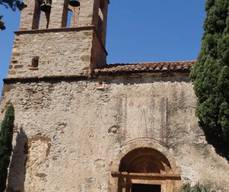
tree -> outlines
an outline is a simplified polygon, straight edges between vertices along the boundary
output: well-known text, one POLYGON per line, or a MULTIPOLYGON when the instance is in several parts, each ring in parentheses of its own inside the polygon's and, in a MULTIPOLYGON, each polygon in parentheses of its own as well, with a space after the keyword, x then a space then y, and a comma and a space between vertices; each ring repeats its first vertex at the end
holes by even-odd
MULTIPOLYGON (((21 10, 27 6, 22 2, 24 1, 18 0, 0 0, 0 5, 2 5, 6 8, 10 8, 12 11, 21 10)), ((4 30, 5 29, 5 25, 3 19, 2 21, 3 16, 1 14, 0 17, 0 30, 4 30)))
POLYGON ((205 134, 207 141, 214 146, 218 153, 229 159, 229 0, 206 0, 206 7, 207 17, 204 26, 204 35, 202 41, 202 47, 197 62, 194 66, 191 73, 191 77, 193 81, 195 93, 198 99, 196 113, 199 119, 199 124, 205 134))
POLYGON ((0 141, 0 192, 2 192, 6 189, 7 172, 10 161, 10 157, 12 152, 12 140, 13 136, 14 120, 14 108, 12 104, 8 104, 4 119, 1 124, 0 141))

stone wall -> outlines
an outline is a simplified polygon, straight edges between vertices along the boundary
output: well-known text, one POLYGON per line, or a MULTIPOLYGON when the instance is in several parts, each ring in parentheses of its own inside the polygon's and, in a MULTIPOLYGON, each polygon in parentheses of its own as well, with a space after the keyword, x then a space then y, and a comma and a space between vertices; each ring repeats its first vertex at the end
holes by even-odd
POLYGON ((67 11, 69 5, 67 0, 53 0, 51 12, 49 16, 49 24, 46 30, 46 18, 45 13, 40 10, 39 0, 34 1, 25 1, 26 7, 21 14, 21 28, 16 34, 12 56, 8 78, 25 78, 32 77, 55 76, 89 76, 93 70, 93 68, 103 66, 106 62, 106 57, 107 53, 105 47, 105 39, 108 1, 104 0, 104 9, 103 22, 99 24, 98 20, 99 14, 100 0, 84 0, 80 1, 79 15, 76 17, 77 25, 67 27, 66 24, 67 11), (34 58, 38 59, 38 66, 34 67, 33 62, 34 58), (103 37, 98 32, 98 28, 103 27, 103 37), (39 25, 35 24, 39 21, 39 25), (35 17, 34 15, 39 15, 35 17))
POLYGON ((88 71, 91 64, 92 42, 94 30, 92 29, 88 29, 86 30, 82 30, 70 32, 64 32, 66 31, 58 32, 54 32, 36 33, 32 34, 28 33, 18 34, 15 39, 10 68, 8 76, 9 78, 16 77, 36 77, 49 76, 80 75, 85 75, 88 71), (39 56, 39 62, 37 68, 32 66, 32 60, 34 56, 39 56))
POLYGON ((106 61, 107 52, 101 41, 98 37, 97 33, 94 33, 94 36, 92 44, 92 56, 91 54, 92 59, 92 63, 91 68, 92 70, 96 68, 99 68, 105 66, 107 62, 106 61))
POLYGON ((117 171, 120 158, 132 149, 140 147, 152 147, 162 152, 175 164, 181 175, 183 182, 200 183, 214 185, 219 191, 228 192, 229 170, 228 162, 216 154, 211 146, 207 144, 195 118, 195 109, 196 101, 192 86, 187 77, 159 77, 145 74, 132 76, 100 77, 86 81, 61 82, 51 83, 46 82, 6 84, 4 96, 1 105, 1 110, 9 100, 14 104, 16 113, 15 128, 18 132, 15 136, 23 131, 22 141, 28 140, 28 143, 15 141, 14 158, 11 165, 10 175, 16 175, 23 172, 18 178, 9 176, 9 187, 11 191, 38 192, 42 191, 53 192, 59 191, 70 192, 74 191, 83 192, 116 192, 117 183, 115 179, 111 177, 111 171, 117 171), (25 163, 24 173, 22 167, 25 163))

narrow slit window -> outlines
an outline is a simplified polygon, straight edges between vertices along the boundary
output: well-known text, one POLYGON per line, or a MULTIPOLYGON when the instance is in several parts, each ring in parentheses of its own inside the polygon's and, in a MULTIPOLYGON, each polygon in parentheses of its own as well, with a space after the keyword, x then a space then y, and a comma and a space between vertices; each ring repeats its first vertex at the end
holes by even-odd
POLYGON ((32 58, 32 62, 30 67, 33 68, 38 68, 39 60, 39 56, 35 56, 32 58))

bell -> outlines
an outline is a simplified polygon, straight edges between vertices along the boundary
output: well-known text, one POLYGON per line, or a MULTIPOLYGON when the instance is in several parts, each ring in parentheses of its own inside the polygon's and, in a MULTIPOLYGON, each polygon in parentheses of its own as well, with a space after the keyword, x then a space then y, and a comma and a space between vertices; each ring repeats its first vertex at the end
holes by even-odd
POLYGON ((51 4, 52 4, 51 0, 43 0, 40 5, 40 10, 44 12, 50 12, 51 8, 51 4))
POLYGON ((79 7, 80 6, 80 2, 77 0, 69 0, 69 5, 73 7, 79 7))

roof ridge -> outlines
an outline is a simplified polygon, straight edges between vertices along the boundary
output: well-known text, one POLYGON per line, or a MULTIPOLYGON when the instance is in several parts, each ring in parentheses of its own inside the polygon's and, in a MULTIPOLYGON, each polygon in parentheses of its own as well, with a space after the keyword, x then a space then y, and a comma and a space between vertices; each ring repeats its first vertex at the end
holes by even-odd
POLYGON ((170 61, 162 62, 155 62, 135 63, 128 63, 124 64, 119 63, 113 64, 108 64, 102 67, 98 68, 95 69, 95 73, 120 73, 133 72, 131 73, 140 72, 179 72, 177 71, 183 72, 187 72, 191 70, 192 65, 194 65, 196 61, 195 60, 191 60, 189 61, 176 61, 168 62, 170 61))
POLYGON ((126 63, 111 63, 107 64, 108 66, 112 65, 110 66, 121 65, 135 65, 144 64, 142 65, 147 64, 158 64, 162 63, 165 64, 169 63, 167 64, 178 63, 194 63, 197 61, 195 60, 180 60, 176 61, 158 61, 146 62, 142 62, 126 63))

